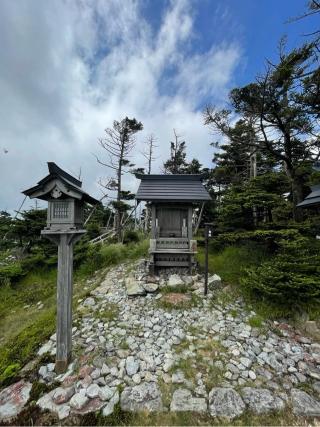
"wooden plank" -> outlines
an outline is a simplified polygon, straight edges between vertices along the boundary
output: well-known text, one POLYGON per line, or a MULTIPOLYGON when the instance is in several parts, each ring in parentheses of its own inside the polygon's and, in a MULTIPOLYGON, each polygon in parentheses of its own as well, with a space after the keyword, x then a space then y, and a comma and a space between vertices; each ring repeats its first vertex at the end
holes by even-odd
POLYGON ((149 251, 150 254, 195 254, 199 253, 197 251, 183 250, 172 250, 168 249, 170 250, 157 250, 149 251))
POLYGON ((155 266, 158 267, 175 267, 173 266, 180 267, 189 267, 189 261, 158 261, 158 259, 155 263, 155 266))

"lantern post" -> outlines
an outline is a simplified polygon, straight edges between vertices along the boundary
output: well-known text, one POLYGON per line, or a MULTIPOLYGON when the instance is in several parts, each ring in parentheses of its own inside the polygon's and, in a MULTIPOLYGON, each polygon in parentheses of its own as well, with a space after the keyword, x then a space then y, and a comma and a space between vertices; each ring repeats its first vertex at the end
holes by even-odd
POLYGON ((47 224, 45 229, 41 231, 41 235, 55 243, 58 247, 57 299, 57 316, 56 329, 57 341, 55 369, 57 373, 65 372, 72 356, 72 304, 73 282, 73 246, 86 232, 83 228, 84 207, 86 202, 92 205, 100 203, 83 191, 81 182, 58 167, 55 163, 48 162, 49 174, 39 182, 36 186, 22 192, 31 198, 38 198, 48 202, 47 217, 47 224))

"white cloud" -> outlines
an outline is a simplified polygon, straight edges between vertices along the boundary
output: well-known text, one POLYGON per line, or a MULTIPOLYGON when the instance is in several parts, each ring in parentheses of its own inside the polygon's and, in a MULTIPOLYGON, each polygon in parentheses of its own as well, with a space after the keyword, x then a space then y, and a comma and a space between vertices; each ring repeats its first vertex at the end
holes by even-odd
MULTIPOLYGON (((155 133, 159 144, 156 170, 168 156, 172 129, 176 128, 187 142, 188 158, 196 157, 208 167, 211 159, 210 134, 202 124, 201 105, 208 98, 216 102, 222 102, 231 83, 235 68, 239 60, 239 46, 225 43, 213 46, 204 53, 192 52, 192 42, 197 33, 193 26, 196 3, 186 0, 176 0, 169 4, 163 15, 160 27, 157 31, 150 25, 147 17, 142 15, 140 2, 132 0, 121 2, 114 0, 41 2, 34 0, 3 0, 0 4, 0 38, 2 46, 0 73, 0 176, 1 180, 0 209, 16 209, 22 197, 20 191, 32 185, 46 174, 46 161, 54 161, 70 172, 77 173, 81 165, 84 187, 99 197, 97 179, 107 173, 95 160, 91 153, 100 154, 96 138, 103 136, 104 128, 111 126, 114 119, 120 119, 127 115, 143 122, 144 130, 138 137, 133 161, 139 166, 143 166, 142 143, 148 133, 155 133)), ((138 183, 131 177, 126 180, 131 190, 135 190, 138 183)))

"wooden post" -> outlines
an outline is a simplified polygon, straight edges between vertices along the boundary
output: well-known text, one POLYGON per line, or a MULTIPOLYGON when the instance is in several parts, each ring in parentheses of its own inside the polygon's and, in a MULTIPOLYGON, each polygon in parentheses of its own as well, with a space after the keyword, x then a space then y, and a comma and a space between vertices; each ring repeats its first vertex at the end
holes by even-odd
POLYGON ((57 348, 55 369, 57 373, 65 372, 71 360, 72 344, 72 315, 73 261, 73 244, 69 242, 69 236, 63 233, 60 237, 60 241, 58 247, 58 266, 57 289, 57 328, 56 332, 57 336, 57 348))
POLYGON ((57 346, 56 351, 56 355, 55 372, 62 373, 66 371, 72 356, 72 305, 73 283, 73 244, 80 239, 86 230, 81 230, 65 232, 60 233, 47 230, 44 230, 40 233, 58 245, 58 263, 57 286, 57 310, 56 333, 57 337, 56 342, 57 346))
POLYGON ((211 223, 205 223, 205 274, 204 293, 205 297, 208 293, 208 280, 209 256, 209 240, 211 236, 212 238, 212 228, 213 224, 211 223))
POLYGON ((207 224, 205 224, 205 278, 204 291, 204 295, 206 296, 208 292, 208 261, 209 243, 209 225, 207 224))

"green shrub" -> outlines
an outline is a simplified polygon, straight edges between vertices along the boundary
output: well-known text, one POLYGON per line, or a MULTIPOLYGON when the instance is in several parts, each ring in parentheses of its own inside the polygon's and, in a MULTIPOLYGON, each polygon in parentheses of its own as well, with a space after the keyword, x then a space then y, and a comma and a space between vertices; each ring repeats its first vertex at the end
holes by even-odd
POLYGON ((314 239, 312 240, 300 237, 291 241, 283 240, 279 241, 280 249, 277 255, 270 261, 266 261, 262 265, 246 269, 246 275, 240 281, 245 292, 250 296, 258 300, 269 301, 274 304, 290 307, 294 310, 302 304, 318 304, 320 301, 320 251, 320 244, 314 239))
POLYGON ((16 281, 21 278, 22 278, 24 274, 25 274, 21 265, 18 261, 14 263, 8 264, 9 265, 0 266, 0 285, 3 285, 11 282, 12 281, 16 281))
POLYGON ((224 233, 220 234, 214 239, 210 243, 213 248, 219 248, 237 244, 242 244, 248 242, 256 242, 265 245, 266 249, 273 251, 279 248, 280 244, 279 242, 283 240, 291 241, 297 239, 301 236, 298 230, 293 228, 291 229, 283 229, 277 230, 273 229, 269 230, 261 229, 253 231, 244 231, 229 233, 224 233))
POLYGON ((140 234, 137 231, 133 230, 127 230, 124 235, 124 239, 123 242, 124 244, 133 243, 139 242, 140 238, 140 234))
POLYGON ((100 234, 100 226, 98 223, 94 222, 86 225, 87 234, 87 238, 90 240, 91 240, 99 236, 100 234))
POLYGON ((21 365, 18 363, 14 363, 9 365, 5 368, 5 369, 0 375, 0 384, 1 384, 5 385, 9 383, 11 379, 15 377, 21 368, 21 365))

